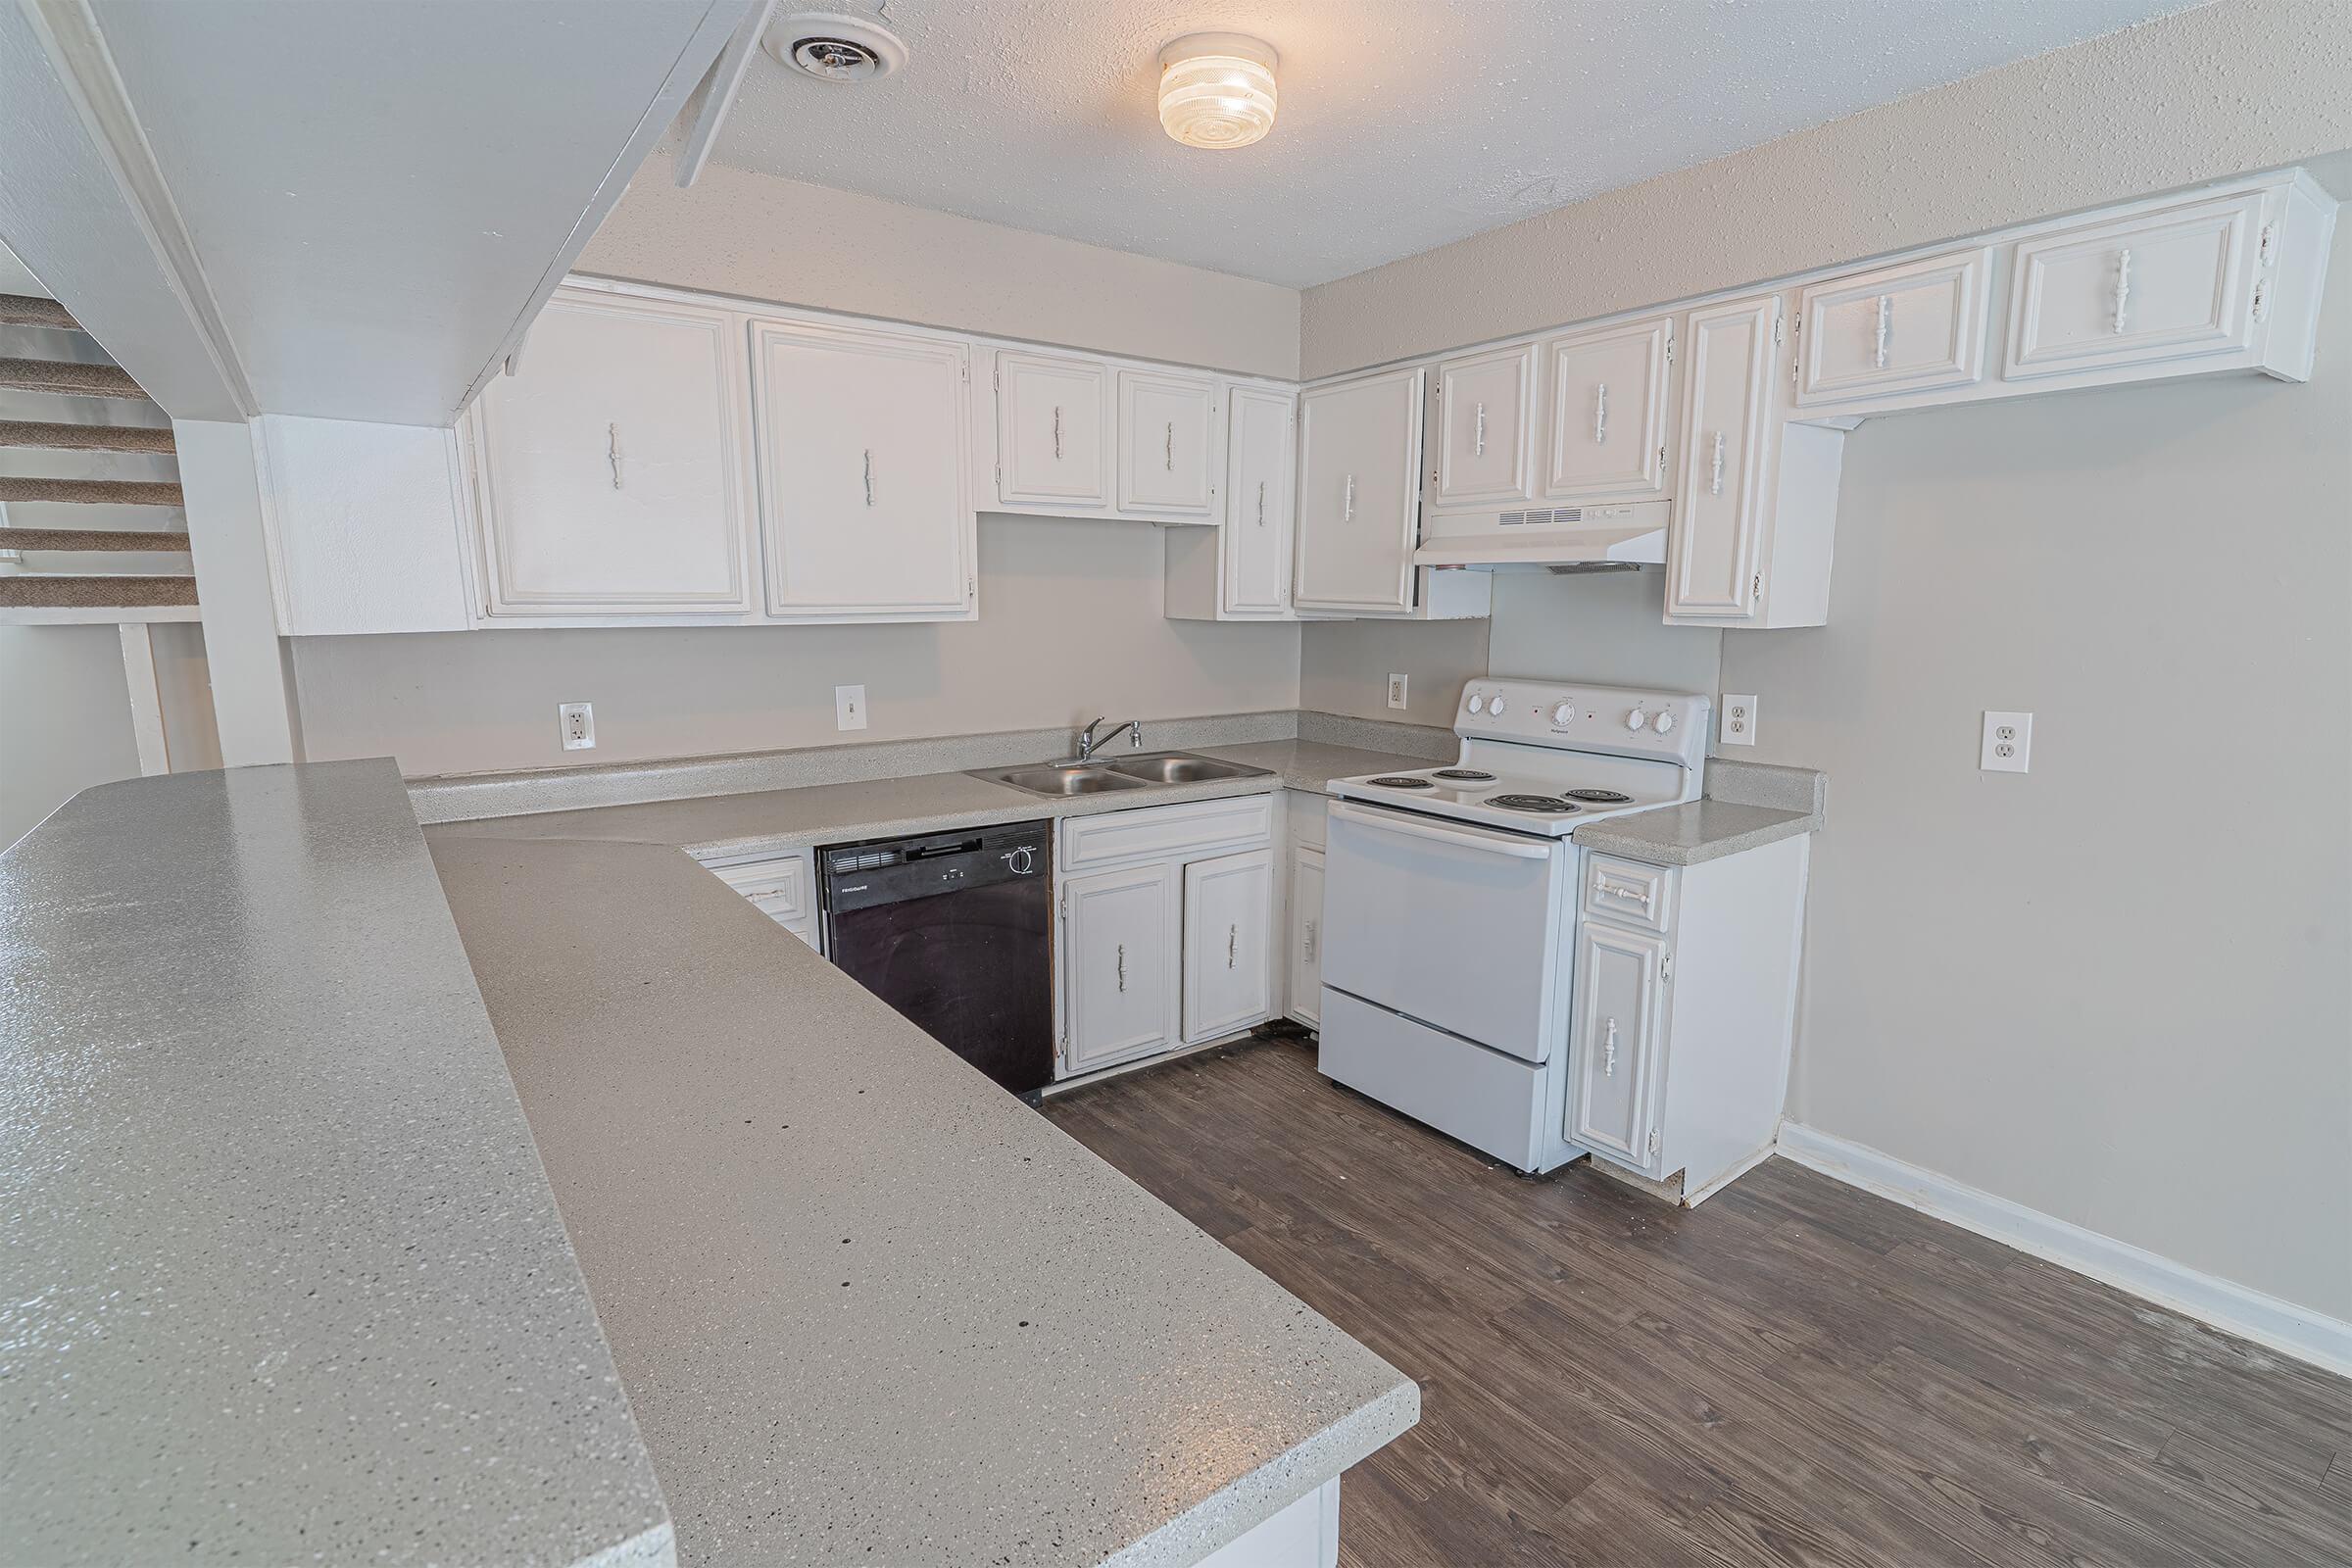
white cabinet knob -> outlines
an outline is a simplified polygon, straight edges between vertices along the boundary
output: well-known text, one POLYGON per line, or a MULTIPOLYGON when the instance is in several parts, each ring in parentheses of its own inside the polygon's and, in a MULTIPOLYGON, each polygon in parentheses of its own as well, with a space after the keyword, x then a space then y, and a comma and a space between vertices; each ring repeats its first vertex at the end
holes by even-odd
POLYGON ((1551 717, 1554 724, 1564 725, 1572 720, 1575 710, 1573 704, 1562 702, 1553 709, 1551 717))
POLYGON ((1638 706, 1628 713, 1625 720, 1625 725, 1629 732, 1638 732, 1646 726, 1648 715, 1638 706))
POLYGON ((1670 733, 1676 721, 1671 711, 1661 711, 1655 717, 1652 726, 1657 734, 1662 736, 1670 733))

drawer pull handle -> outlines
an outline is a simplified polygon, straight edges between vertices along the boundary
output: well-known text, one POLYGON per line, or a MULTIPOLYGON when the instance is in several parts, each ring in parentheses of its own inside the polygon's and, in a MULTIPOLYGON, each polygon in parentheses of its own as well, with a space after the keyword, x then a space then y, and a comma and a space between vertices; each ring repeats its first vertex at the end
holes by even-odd
POLYGON ((1053 411, 1053 430, 1054 454, 1056 461, 1062 460, 1063 455, 1062 416, 1063 412, 1061 406, 1056 405, 1053 411))
POLYGON ((1650 889, 1622 883, 1613 883, 1603 878, 1596 883, 1597 889, 1602 896, 1620 899, 1640 904, 1646 908, 1652 904, 1653 894, 1650 889))
POLYGON ((622 488, 622 471, 623 456, 617 432, 617 423, 608 424, 608 459, 612 473, 612 487, 616 492, 622 488))
POLYGON ((1713 434, 1711 448, 1709 494, 1719 496, 1722 490, 1726 450, 1726 437, 1720 430, 1713 434))
POLYGON ((1124 994, 1126 987, 1126 979, 1124 961, 1124 944, 1119 944, 1116 949, 1115 968, 1116 972, 1117 989, 1120 994, 1124 994))
POLYGON ((1318 922, 1311 919, 1304 922, 1303 956, 1310 962, 1316 958, 1318 934, 1318 922))
POLYGON ((1345 479, 1343 522, 1351 522, 1354 511, 1355 482, 1352 473, 1348 473, 1345 479))
POLYGON ((1874 361, 1875 368, 1882 370, 1887 368, 1891 332, 1892 295, 1882 294, 1877 301, 1874 361))
POLYGON ((1486 447, 1486 409, 1484 401, 1475 404, 1474 416, 1474 455, 1483 457, 1486 447))
POLYGON ((2113 297, 2112 332, 2121 335, 2126 329, 2127 308, 2130 296, 2131 280, 2132 251, 2127 247, 2119 252, 2113 297))
POLYGON ((1228 967, 1231 971, 1236 967, 1238 956, 1238 924, 1229 924, 1228 958, 1228 967))
POLYGON ((1256 516, 1256 525, 1263 528, 1265 520, 1265 503, 1267 482, 1261 479, 1257 486, 1256 516))
POLYGON ((1617 1044, 1618 1022, 1613 1016, 1606 1020, 1604 1076, 1613 1077, 1617 1054, 1617 1044))
POLYGON ((864 502, 869 509, 875 505, 873 486, 873 461, 870 449, 866 449, 863 454, 863 468, 864 502))
POLYGON ((1164 468, 1169 472, 1173 472, 1173 423, 1171 419, 1166 425, 1164 468))
POLYGON ((1593 439, 1596 445, 1605 443, 1607 412, 1607 386, 1605 382, 1596 383, 1593 439))

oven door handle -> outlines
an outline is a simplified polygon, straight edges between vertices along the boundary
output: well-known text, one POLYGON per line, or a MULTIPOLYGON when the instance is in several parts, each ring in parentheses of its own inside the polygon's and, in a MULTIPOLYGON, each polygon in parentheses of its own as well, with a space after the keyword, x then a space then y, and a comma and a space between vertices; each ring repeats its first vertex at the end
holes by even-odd
POLYGON ((1472 827, 1443 824, 1430 819, 1368 808, 1336 799, 1329 806, 1330 816, 1381 831, 1528 859, 1550 859, 1556 842, 1472 827))

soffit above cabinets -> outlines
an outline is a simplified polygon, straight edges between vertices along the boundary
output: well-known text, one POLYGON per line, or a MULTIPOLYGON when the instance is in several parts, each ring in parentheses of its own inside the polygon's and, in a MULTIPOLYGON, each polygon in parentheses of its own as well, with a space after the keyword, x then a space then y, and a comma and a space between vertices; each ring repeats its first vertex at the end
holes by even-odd
MULTIPOLYGON (((2180 0, 1808 0, 1803 4, 1726 5, 1703 0, 1038 0, 1017 7, 952 0, 889 0, 886 22, 908 45, 908 63, 885 80, 851 87, 808 79, 763 55, 754 61, 714 155, 724 164, 1295 287, 1312 285, 1993 68, 2187 8, 2180 0), (1240 151, 1204 152, 1180 146, 1161 131, 1154 107, 1159 46, 1184 31, 1231 27, 1262 37, 1280 53, 1278 120, 1267 138, 1240 151)), ((879 15, 877 8, 844 0, 821 8, 879 15)))

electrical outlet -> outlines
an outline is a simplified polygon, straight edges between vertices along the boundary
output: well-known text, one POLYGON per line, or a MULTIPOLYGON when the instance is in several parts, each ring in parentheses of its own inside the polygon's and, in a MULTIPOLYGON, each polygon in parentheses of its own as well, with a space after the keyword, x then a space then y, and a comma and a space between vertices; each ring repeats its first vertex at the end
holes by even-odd
POLYGON ((1387 697, 1387 707, 1393 710, 1404 710, 1407 706, 1408 676, 1402 673, 1392 673, 1388 676, 1387 697))
POLYGON ((1754 746, 1758 717, 1758 698, 1752 694, 1725 694, 1721 699, 1720 719, 1720 740, 1723 745, 1754 746))
POLYGON ((2026 773, 2029 769, 2034 715, 2030 712, 1985 710, 1983 717, 1980 762, 1980 770, 2026 773))
POLYGON ((853 685, 837 685, 835 689, 837 731, 862 730, 867 727, 867 709, 865 689, 862 684, 853 685))
POLYGON ((591 749, 596 745, 592 705, 587 703, 560 704, 560 735, 563 748, 566 750, 591 749))

